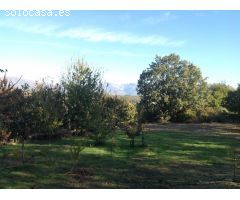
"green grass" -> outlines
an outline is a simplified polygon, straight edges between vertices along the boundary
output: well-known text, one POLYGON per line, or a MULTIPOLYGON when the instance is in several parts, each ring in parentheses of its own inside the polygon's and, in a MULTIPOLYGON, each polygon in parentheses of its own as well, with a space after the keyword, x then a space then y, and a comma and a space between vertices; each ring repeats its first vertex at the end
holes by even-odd
MULTIPOLYGON (((145 138, 147 145, 146 147, 141 147, 141 138, 137 138, 135 149, 129 147, 129 139, 121 133, 117 133, 115 136, 116 143, 111 151, 111 140, 109 139, 105 145, 94 147, 91 140, 86 139, 85 143, 86 147, 80 154, 80 163, 71 172, 72 164, 70 149, 72 143, 76 144, 81 142, 81 138, 77 137, 71 137, 53 141, 40 141, 30 142, 26 144, 26 162, 22 165, 20 153, 20 145, 8 145, 1 148, 0 157, 0 188, 240 188, 240 183, 233 176, 233 151, 237 151, 240 147, 239 138, 233 135, 219 135, 208 133, 163 132, 147 132, 145 138)), ((235 173, 240 176, 240 170, 235 173)))

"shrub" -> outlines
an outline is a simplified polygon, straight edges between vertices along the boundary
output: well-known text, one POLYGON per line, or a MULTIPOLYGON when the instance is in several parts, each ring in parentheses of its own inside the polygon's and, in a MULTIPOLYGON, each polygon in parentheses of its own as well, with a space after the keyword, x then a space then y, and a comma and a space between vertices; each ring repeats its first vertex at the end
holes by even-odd
POLYGON ((140 135, 141 133, 142 135, 142 143, 143 147, 145 145, 144 142, 143 129, 142 124, 137 122, 133 123, 127 125, 123 127, 123 130, 126 132, 127 136, 131 139, 130 142, 130 146, 133 147, 135 146, 135 137, 140 135))
POLYGON ((78 145, 73 144, 70 148, 70 153, 71 157, 72 165, 71 171, 73 171, 78 164, 80 160, 80 153, 85 149, 85 145, 84 147, 83 142, 80 143, 82 144, 76 144, 78 145))
POLYGON ((196 111, 188 110, 184 113, 181 113, 176 116, 176 117, 171 119, 172 122, 183 123, 192 123, 197 121, 197 115, 196 111))

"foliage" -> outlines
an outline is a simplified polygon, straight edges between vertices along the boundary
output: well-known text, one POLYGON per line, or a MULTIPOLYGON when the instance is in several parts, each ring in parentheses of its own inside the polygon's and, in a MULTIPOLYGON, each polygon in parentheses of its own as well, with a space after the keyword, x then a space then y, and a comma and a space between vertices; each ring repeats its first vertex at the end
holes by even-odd
POLYGON ((14 89, 15 84, 7 78, 6 73, 7 75, 7 70, 4 70, 0 69, 0 73, 4 73, 3 77, 1 78, 0 79, 0 133, 1 137, 0 142, 2 141, 6 141, 6 140, 9 136, 8 123, 9 125, 9 115, 11 115, 11 111, 10 111, 12 100, 14 100, 13 95, 15 88, 14 89))
POLYGON ((2 144, 6 144, 9 140, 11 135, 11 131, 10 133, 5 126, 4 127, 1 121, 0 122, 0 147, 2 144))
POLYGON ((134 138, 138 135, 139 135, 140 130, 139 132, 140 125, 138 128, 138 119, 139 113, 138 115, 137 105, 133 104, 130 100, 129 102, 125 97, 122 98, 118 96, 107 96, 105 99, 105 111, 109 117, 110 120, 112 125, 112 129, 120 128, 121 129, 126 133, 131 140, 130 145, 134 147, 134 138))
MULTIPOLYGON (((7 70, 3 71, 3 70, 0 71, 5 73, 2 79, 0 79, 0 98, 1 102, 0 107, 0 113, 1 131, 3 136, 3 132, 12 132, 11 137, 17 137, 21 134, 24 139, 25 137, 25 131, 19 131, 19 129, 21 129, 20 125, 17 123, 21 123, 23 119, 20 113, 23 111, 26 105, 23 89, 26 89, 27 86, 21 89, 15 88, 15 84, 11 82, 11 81, 7 79, 6 74, 7 70)), ((23 127, 27 129, 27 126, 23 127)))
POLYGON ((24 146, 25 140, 27 140, 30 134, 36 130, 37 126, 36 127, 35 114, 37 113, 32 112, 33 106, 31 97, 28 85, 24 85, 23 87, 22 85, 22 89, 17 89, 13 92, 12 97, 12 101, 13 103, 11 104, 10 113, 11 113, 9 119, 10 119, 9 124, 9 128, 12 133, 14 138, 18 138, 21 141, 22 145, 22 163, 24 160, 24 146))
POLYGON ((231 91, 233 91, 233 89, 232 87, 227 85, 223 83, 217 83, 209 85, 209 90, 210 94, 209 99, 209 106, 215 108, 219 109, 223 107, 224 105, 224 99, 229 95, 227 94, 231 91))
POLYGON ((58 84, 47 84, 43 79, 43 83, 36 83, 34 88, 31 91, 31 96, 34 110, 37 110, 38 120, 37 125, 38 123, 38 133, 40 132, 50 134, 50 135, 55 133, 59 128, 63 126, 65 112, 64 103, 64 95, 62 86, 58 84))
MULTIPOLYGON (((132 123, 134 124, 130 124, 126 126, 125 126, 123 130, 126 132, 127 136, 131 139, 130 144, 131 147, 135 147, 135 137, 141 135, 139 134, 143 134, 142 131, 142 124, 136 123, 132 123)), ((142 140, 142 143, 144 147, 144 140, 142 140)))
POLYGON ((225 100, 225 104, 228 109, 233 112, 236 113, 240 114, 240 84, 237 89, 233 91, 230 91, 228 94, 228 95, 225 100))
POLYGON ((118 98, 126 100, 126 101, 131 103, 135 105, 136 104, 140 102, 140 100, 139 96, 124 95, 122 96, 117 96, 118 98))
POLYGON ((115 127, 113 126, 115 125, 111 115, 107 111, 105 105, 106 107, 106 101, 105 103, 104 98, 101 98, 95 103, 94 108, 94 114, 91 116, 88 130, 90 131, 90 136, 94 141, 96 146, 97 145, 102 145, 105 141, 108 135, 113 131, 115 127))
POLYGON ((156 56, 155 61, 151 63, 149 68, 143 71, 138 82, 138 93, 141 97, 141 105, 145 111, 145 117, 151 117, 153 119, 165 119, 169 117, 173 120, 180 114, 185 113, 188 109, 197 110, 204 108, 206 104, 207 94, 207 84, 205 80, 202 76, 200 69, 194 65, 187 61, 181 60, 179 56, 174 54, 169 55, 164 57, 156 56))
POLYGON ((71 170, 72 172, 77 165, 78 165, 80 158, 80 154, 85 148, 85 147, 82 142, 81 143, 75 144, 72 145, 70 149, 70 153, 72 162, 72 166, 71 170))
POLYGON ((98 71, 93 71, 87 64, 82 61, 78 61, 72 65, 69 69, 68 73, 63 77, 62 82, 65 92, 65 96, 66 116, 68 120, 69 127, 83 133, 89 128, 89 123, 95 114, 94 115, 95 106, 102 97, 104 92, 103 85, 101 79, 101 75, 98 71))
POLYGON ((117 96, 111 96, 107 95, 104 99, 105 103, 105 112, 111 120, 111 122, 113 126, 113 128, 120 128, 125 125, 127 125, 136 121, 137 112, 136 107, 136 105, 125 99, 117 96))

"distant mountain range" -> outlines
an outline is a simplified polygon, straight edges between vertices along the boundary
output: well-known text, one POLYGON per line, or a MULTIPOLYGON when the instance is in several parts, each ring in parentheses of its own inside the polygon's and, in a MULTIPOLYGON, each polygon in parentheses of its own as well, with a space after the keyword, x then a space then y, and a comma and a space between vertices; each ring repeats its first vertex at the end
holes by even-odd
POLYGON ((33 87, 35 83, 35 81, 30 80, 22 78, 20 80, 20 77, 8 77, 9 81, 10 80, 15 84, 16 82, 16 86, 20 87, 21 86, 25 84, 26 83, 31 87, 33 87))
MULTIPOLYGON (((118 84, 112 83, 108 83, 107 86, 107 92, 113 95, 123 95, 136 96, 137 94, 136 87, 138 86, 134 83, 118 84)), ((35 83, 35 81, 30 80, 22 78, 17 84, 17 86, 20 86, 26 83, 27 83, 31 86, 29 87, 33 87, 35 83)), ((18 81, 19 79, 19 77, 10 77, 11 81, 14 83, 18 81)))
POLYGON ((111 93, 110 94, 123 95, 136 96, 137 94, 137 90, 136 92, 137 85, 134 83, 120 84, 108 83, 107 92, 111 93))

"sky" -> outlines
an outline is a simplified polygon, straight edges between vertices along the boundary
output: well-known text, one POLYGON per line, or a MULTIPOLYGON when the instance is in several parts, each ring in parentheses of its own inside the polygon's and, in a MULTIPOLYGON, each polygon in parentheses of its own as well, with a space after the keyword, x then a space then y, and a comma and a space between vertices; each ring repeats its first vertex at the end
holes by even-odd
POLYGON ((179 54, 181 58, 191 62, 200 68, 204 77, 208 77, 208 83, 220 82, 224 82, 234 87, 240 82, 240 64, 239 60, 240 54, 240 11, 168 11, 71 11, 69 16, 59 17, 23 17, 6 17, 0 11, 0 68, 7 68, 9 76, 20 77, 22 74, 24 79, 37 80, 44 78, 59 80, 61 76, 71 64, 75 60, 79 58, 85 60, 89 65, 102 71, 104 80, 108 82, 117 84, 130 83, 136 83, 142 71, 147 68, 151 62, 153 62, 156 55, 163 56, 173 53, 179 54))

